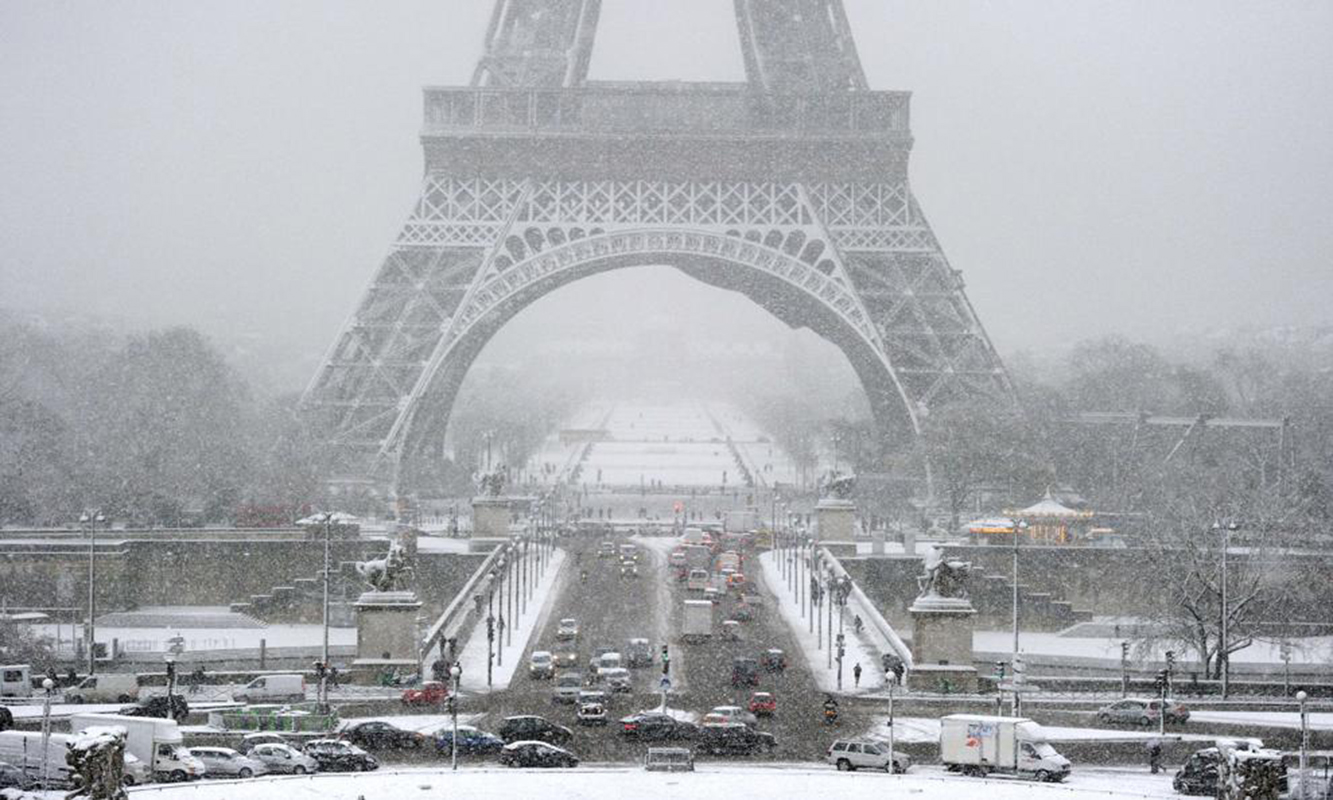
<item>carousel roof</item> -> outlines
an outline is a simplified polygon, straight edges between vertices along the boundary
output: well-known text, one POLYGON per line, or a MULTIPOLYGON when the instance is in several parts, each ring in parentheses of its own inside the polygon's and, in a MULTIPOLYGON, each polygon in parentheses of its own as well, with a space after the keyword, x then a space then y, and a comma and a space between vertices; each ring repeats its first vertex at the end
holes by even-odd
POLYGON ((1015 516, 1023 518, 1061 518, 1065 519, 1084 518, 1092 516, 1092 512, 1080 511, 1068 507, 1055 500, 1048 488, 1042 500, 1031 506, 1015 512, 1015 516))

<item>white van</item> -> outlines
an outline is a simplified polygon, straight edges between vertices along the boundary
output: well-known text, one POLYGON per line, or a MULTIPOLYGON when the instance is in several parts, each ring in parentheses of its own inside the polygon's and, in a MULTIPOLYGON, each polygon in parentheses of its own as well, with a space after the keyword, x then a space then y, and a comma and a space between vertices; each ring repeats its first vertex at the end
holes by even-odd
POLYGON ((132 673, 102 673, 89 676, 74 687, 64 691, 65 702, 78 704, 89 703, 130 703, 138 700, 140 692, 137 675, 132 673))
POLYGON ((299 674, 277 674, 258 677, 233 694, 233 699, 238 702, 253 703, 280 702, 303 702, 306 698, 306 684, 304 676, 299 674))
POLYGON ((706 570, 694 569, 688 573, 687 580, 687 591, 704 591, 709 585, 709 574, 706 570))
POLYGON ((0 697, 30 697, 34 694, 31 678, 31 666, 26 664, 0 666, 0 697))

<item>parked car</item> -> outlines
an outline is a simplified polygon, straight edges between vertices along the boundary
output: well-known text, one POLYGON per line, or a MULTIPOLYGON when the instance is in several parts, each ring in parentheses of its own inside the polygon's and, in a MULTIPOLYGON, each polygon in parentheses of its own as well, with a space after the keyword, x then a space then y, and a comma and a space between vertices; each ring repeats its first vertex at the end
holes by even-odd
POLYGON ((578 724, 586 726, 603 726, 607 724, 608 715, 604 704, 595 702, 587 702, 579 705, 576 715, 578 724))
POLYGON ((555 670, 576 669, 579 665, 579 658, 577 652, 567 651, 554 653, 553 660, 555 670))
POLYGON ((530 657, 529 676, 535 679, 549 679, 555 676, 555 664, 553 654, 549 651, 539 650, 533 652, 530 657))
POLYGON ((410 748, 419 749, 426 743, 427 737, 419 732, 404 730, 384 721, 372 720, 353 724, 342 729, 341 735, 353 744, 369 749, 403 749, 410 748))
POLYGON ((287 744, 281 743, 263 743, 254 745, 247 755, 263 764, 269 772, 275 774, 294 774, 298 775, 317 772, 320 768, 320 761, 287 744))
POLYGON ((784 651, 776 648, 766 650, 761 656, 760 661, 761 666, 766 672, 775 673, 780 673, 784 671, 786 667, 786 659, 784 651))
POLYGON ((652 666, 654 653, 651 645, 646 638, 631 638, 624 652, 625 658, 625 666, 632 668, 638 668, 652 666))
POLYGON ((206 769, 205 776, 209 778, 249 778, 253 776, 267 774, 268 770, 264 763, 230 748, 220 747, 191 747, 189 753, 202 761, 206 769))
POLYGON ((693 738, 697 729, 693 723, 676 719, 665 713, 653 711, 643 711, 620 719, 620 732, 623 736, 645 740, 676 740, 693 738))
POLYGON ((701 752, 713 754, 738 754, 751 755, 764 751, 771 751, 776 745, 776 741, 772 734, 755 730, 744 724, 738 723, 701 724, 695 736, 695 746, 701 752))
POLYGON ((335 739, 313 740, 307 744, 304 753, 316 761, 320 771, 343 772, 376 770, 379 766, 378 761, 364 750, 349 742, 335 739))
POLYGON ((573 736, 569 728, 549 721, 542 717, 533 715, 519 715, 505 718, 497 733, 507 743, 531 740, 538 740, 556 744, 567 742, 573 736))
POLYGON ((865 740, 837 740, 829 748, 825 757, 826 762, 835 765, 839 771, 853 771, 860 768, 879 769, 896 773, 905 773, 910 766, 910 757, 900 750, 894 752, 892 762, 890 762, 888 745, 882 743, 865 740))
POLYGON ((278 733, 272 732, 254 732, 243 735, 240 743, 236 749, 243 754, 247 754, 260 744, 273 744, 291 746, 298 750, 300 749, 293 742, 289 742, 285 737, 278 733))
MULTIPOLYGON (((499 752, 503 747, 505 743, 499 736, 468 725, 458 725, 458 753, 466 755, 483 755, 499 752)), ((453 741, 453 731, 451 725, 439 731, 436 737, 436 746, 439 753, 450 754, 453 741)))
POLYGON ((36 778, 29 778, 21 769, 5 762, 0 762, 0 789, 7 788, 13 788, 21 790, 35 789, 39 782, 36 778))
MULTIPOLYGON (((1116 723, 1141 725, 1145 727, 1159 722, 1161 710, 1161 700, 1154 698, 1127 698, 1104 706, 1098 711, 1097 720, 1104 724, 1116 723)), ((1189 719, 1190 712, 1183 704, 1167 699, 1165 709, 1167 723, 1183 723, 1189 719)))
POLYGON ((427 681, 419 687, 412 687, 404 690, 400 698, 401 704, 409 706, 424 706, 439 705, 445 703, 449 696, 449 690, 445 683, 438 681, 427 681))
POLYGON ((749 726, 753 726, 758 723, 756 715, 738 706, 719 706, 713 708, 702 720, 703 724, 716 724, 739 723, 749 726))
POLYGON ((579 634, 579 626, 576 618, 565 618, 560 620, 557 627, 556 636, 557 640, 569 640, 576 639, 579 634))
POLYGON ((752 692, 749 703, 749 711, 756 716, 772 716, 776 711, 776 699, 774 695, 768 692, 752 692))
POLYGON ((3 706, 0 706, 0 732, 8 730, 13 727, 13 716, 11 711, 7 708, 3 706))
POLYGON ((506 766, 515 767, 577 767, 580 760, 567 750, 542 741, 531 741, 521 740, 506 745, 500 752, 499 763, 506 766))

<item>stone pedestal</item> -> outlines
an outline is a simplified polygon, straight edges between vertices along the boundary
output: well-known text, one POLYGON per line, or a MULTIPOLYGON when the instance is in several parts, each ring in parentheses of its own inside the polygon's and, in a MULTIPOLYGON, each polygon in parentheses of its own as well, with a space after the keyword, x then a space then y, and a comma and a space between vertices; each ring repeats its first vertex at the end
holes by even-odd
POLYGON ((422 604, 413 591, 376 592, 370 591, 362 594, 355 603, 358 636, 356 666, 420 666, 418 618, 422 604))
POLYGON ((816 504, 816 517, 818 529, 818 542, 820 546, 826 547, 837 559, 856 555, 855 524, 856 504, 850 500, 826 497, 816 504))
POLYGON ((876 556, 881 556, 885 554, 885 546, 886 534, 883 529, 877 529, 871 533, 871 555, 876 556))
POLYGON ((909 688, 927 692, 969 693, 977 691, 977 676, 973 662, 972 635, 976 610, 966 598, 918 597, 909 610, 913 619, 913 633, 912 650, 914 665, 908 679, 909 688))
POLYGON ((472 502, 473 518, 472 537, 486 539, 508 539, 511 516, 510 497, 475 497, 472 502))

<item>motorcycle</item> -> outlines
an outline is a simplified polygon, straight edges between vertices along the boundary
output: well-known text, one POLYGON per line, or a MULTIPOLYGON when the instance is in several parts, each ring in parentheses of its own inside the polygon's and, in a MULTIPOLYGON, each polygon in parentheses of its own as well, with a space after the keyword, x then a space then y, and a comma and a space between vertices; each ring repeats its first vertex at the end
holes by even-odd
POLYGON ((836 724, 838 714, 838 710, 836 706, 826 706, 824 709, 824 718, 825 724, 830 725, 836 724))

